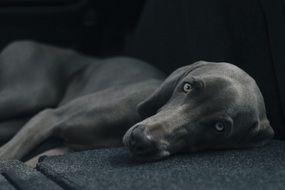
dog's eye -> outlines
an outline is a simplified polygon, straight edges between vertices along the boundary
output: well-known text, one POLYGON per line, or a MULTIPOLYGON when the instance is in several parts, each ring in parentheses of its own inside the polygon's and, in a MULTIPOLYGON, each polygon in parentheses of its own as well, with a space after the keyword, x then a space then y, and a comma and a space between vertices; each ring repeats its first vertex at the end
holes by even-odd
POLYGON ((215 127, 216 131, 221 132, 223 132, 225 129, 225 124, 222 122, 217 122, 215 125, 215 127))
POLYGON ((192 85, 190 83, 186 82, 187 83, 184 83, 183 87, 183 91, 186 93, 190 92, 192 89, 192 85))

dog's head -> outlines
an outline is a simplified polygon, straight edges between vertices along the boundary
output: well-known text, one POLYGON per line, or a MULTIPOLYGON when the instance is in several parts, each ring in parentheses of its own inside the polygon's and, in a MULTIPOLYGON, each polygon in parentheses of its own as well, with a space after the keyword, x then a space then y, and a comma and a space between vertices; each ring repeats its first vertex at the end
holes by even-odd
POLYGON ((144 120, 138 123, 129 129, 125 135, 123 140, 125 144, 135 156, 144 160, 153 160, 162 158, 176 152, 187 151, 196 151, 206 149, 223 149, 261 146, 273 137, 274 133, 267 118, 263 97, 256 83, 249 75, 239 68, 229 63, 212 63, 200 61, 191 65, 179 68, 170 75, 153 94, 138 105, 137 110, 144 120))

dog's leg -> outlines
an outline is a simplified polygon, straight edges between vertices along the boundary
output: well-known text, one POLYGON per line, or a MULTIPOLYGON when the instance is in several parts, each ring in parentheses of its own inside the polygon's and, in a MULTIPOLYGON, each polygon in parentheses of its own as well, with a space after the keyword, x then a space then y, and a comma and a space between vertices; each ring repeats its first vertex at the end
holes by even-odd
POLYGON ((15 159, 20 159, 27 153, 40 143, 42 142, 52 135, 55 128, 56 122, 55 118, 53 116, 53 111, 48 109, 47 109, 34 116, 11 140, 0 148, 0 160, 15 159))
POLYGON ((27 117, 23 118, 18 118, 5 121, 1 121, 0 124, 0 145, 3 144, 12 138, 20 129, 31 117, 27 117))
POLYGON ((31 81, 31 84, 29 85, 18 82, 17 83, 18 86, 21 86, 21 89, 18 89, 11 86, 5 86, 1 88, 0 95, 0 118, 2 121, 5 120, 16 119, 14 118, 22 117, 28 115, 34 115, 40 111, 46 108, 54 106, 58 103, 59 99, 58 97, 52 97, 54 96, 49 94, 52 93, 57 94, 57 89, 51 87, 47 87, 45 83, 39 80, 37 85, 34 85, 31 81))
POLYGON ((39 158, 42 156, 49 156, 62 155, 71 151, 70 150, 68 147, 62 146, 64 147, 59 147, 48 150, 39 154, 25 162, 25 164, 30 166, 34 168, 38 162, 39 158))
POLYGON ((1 85, 0 92, 0 120, 7 120, 29 115, 33 115, 44 109, 57 106, 61 100, 65 92, 65 89, 74 75, 83 70, 90 62, 94 62, 95 59, 86 58, 77 53, 72 51, 32 42, 23 41, 21 42, 15 42, 7 46, 0 54, 0 81, 1 85))
POLYGON ((88 148, 101 147, 117 146, 122 144, 122 138, 126 130, 134 124, 138 122, 140 118, 137 112, 135 111, 137 103, 141 101, 153 91, 157 85, 157 81, 147 81, 140 83, 134 84, 127 86, 115 86, 87 95, 75 99, 55 109, 47 109, 41 112, 30 120, 7 144, 0 148, 0 159, 20 159, 43 141, 52 136, 56 136, 65 140, 66 144, 75 145, 84 149, 88 148))

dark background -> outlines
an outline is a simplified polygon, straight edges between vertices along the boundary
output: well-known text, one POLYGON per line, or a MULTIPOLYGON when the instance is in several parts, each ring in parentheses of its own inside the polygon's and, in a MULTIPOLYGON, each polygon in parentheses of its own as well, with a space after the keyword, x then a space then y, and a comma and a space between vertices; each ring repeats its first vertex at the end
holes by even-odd
POLYGON ((0 24, 1 30, 0 46, 2 47, 11 41, 22 39, 30 39, 60 46, 69 47, 73 48, 85 53, 98 56, 104 56, 113 55, 122 49, 123 41, 125 37, 134 27, 137 21, 143 5, 143 0, 138 0, 134 1, 130 0, 121 1, 115 0, 103 0, 101 1, 93 0, 8 0, 0 0, 0 24))
POLYGON ((0 0, 0 45, 1 49, 11 41, 29 39, 64 47, 72 48, 89 55, 101 57, 120 55, 125 55, 140 58, 168 73, 183 65, 190 64, 198 60, 230 62, 239 66, 255 78, 264 96, 269 118, 278 138, 285 139, 284 115, 285 97, 285 22, 284 1, 278 0, 234 0, 230 1, 226 0, 148 0, 105 0, 99 1, 91 0, 0 0))

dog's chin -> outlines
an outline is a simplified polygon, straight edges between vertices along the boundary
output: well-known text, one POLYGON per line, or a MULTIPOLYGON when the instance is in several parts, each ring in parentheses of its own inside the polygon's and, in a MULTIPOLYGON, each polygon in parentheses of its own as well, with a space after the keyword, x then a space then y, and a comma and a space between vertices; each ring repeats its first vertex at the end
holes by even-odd
MULTIPOLYGON (((148 154, 137 154, 133 152, 129 149, 130 150, 131 158, 136 161, 141 162, 151 162, 160 160, 164 159, 170 155, 171 154, 169 150, 168 149, 168 143, 160 143, 157 149, 152 152, 148 154)), ((123 137, 122 141, 125 146, 125 147, 129 148, 130 144, 130 141, 129 141, 131 134, 132 129, 131 129, 127 131, 123 137)))

